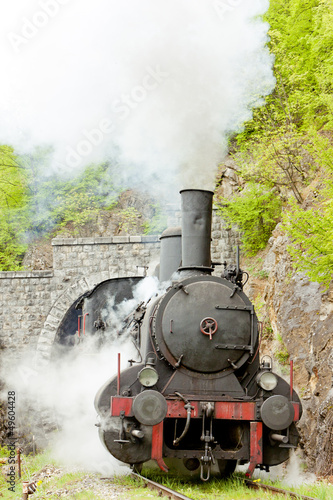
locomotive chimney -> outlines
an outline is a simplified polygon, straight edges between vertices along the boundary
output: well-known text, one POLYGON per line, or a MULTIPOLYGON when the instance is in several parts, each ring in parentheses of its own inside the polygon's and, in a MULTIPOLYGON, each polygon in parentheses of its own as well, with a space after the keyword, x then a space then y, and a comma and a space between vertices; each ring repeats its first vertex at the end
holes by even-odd
POLYGON ((211 262, 211 234, 212 212, 212 202, 214 193, 210 191, 193 189, 181 190, 182 220, 182 267, 178 270, 199 270, 208 273, 212 273, 211 262))
POLYGON ((167 281, 171 279, 173 273, 177 271, 181 263, 181 227, 173 227, 165 230, 160 237, 161 243, 160 261, 159 278, 161 282, 167 281))

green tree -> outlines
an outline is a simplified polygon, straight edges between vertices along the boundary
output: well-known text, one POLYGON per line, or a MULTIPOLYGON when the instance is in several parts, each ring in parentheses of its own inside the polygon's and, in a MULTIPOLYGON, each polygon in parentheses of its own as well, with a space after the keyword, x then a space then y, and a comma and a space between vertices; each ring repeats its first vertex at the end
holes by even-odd
POLYGON ((260 249, 264 248, 279 218, 281 210, 281 201, 274 191, 267 191, 263 186, 256 184, 248 184, 246 190, 236 196, 231 200, 221 198, 219 210, 221 216, 226 222, 229 227, 237 226, 242 234, 242 242, 244 250, 250 255, 257 253, 260 249))
MULTIPOLYGON (((270 25, 270 37, 269 46, 275 57, 274 72, 276 79, 276 86, 273 93, 267 97, 265 105, 255 110, 251 121, 245 124, 244 131, 233 140, 236 161, 240 168, 238 174, 251 185, 260 183, 262 192, 271 193, 275 187, 275 195, 280 197, 280 207, 286 205, 284 212, 284 227, 291 240, 289 249, 297 268, 307 273, 310 278, 326 284, 330 281, 332 272, 330 247, 332 239, 331 229, 333 221, 332 197, 333 153, 332 143, 333 113, 333 0, 271 0, 269 9, 265 17, 270 25), (304 200, 318 184, 322 187, 316 201, 312 208, 304 200)), ((261 224, 252 222, 253 213, 260 220, 261 214, 257 212, 258 203, 252 187, 234 198, 227 208, 229 218, 240 227, 243 223, 244 238, 251 234, 252 241, 264 241, 261 224), (234 208, 235 203, 241 204, 239 210, 234 208)), ((273 210, 271 220, 276 221, 279 208, 273 210)), ((274 224, 267 224, 266 229, 273 228, 274 224)), ((256 247, 250 243, 253 252, 256 247)))
POLYGON ((12 148, 5 145, 0 146, 0 271, 20 269, 20 265, 26 246, 22 241, 26 225, 25 222, 25 217, 22 210, 25 205, 27 200, 26 193, 26 187, 27 183, 24 169, 19 164, 12 148))
POLYGON ((114 184, 110 163, 88 165, 85 169, 67 178, 55 171, 52 165, 52 149, 48 148, 44 149, 38 148, 34 153, 21 158, 21 163, 27 172, 29 191, 27 206, 27 210, 29 214, 31 238, 39 237, 57 228, 63 228, 70 223, 76 234, 80 234, 80 229, 84 224, 96 220, 98 212, 101 208, 110 208, 115 204, 121 188, 114 184))
POLYGON ((312 280, 322 284, 326 287, 331 283, 333 272, 333 248, 332 244, 333 238, 333 182, 327 189, 331 194, 331 199, 327 199, 322 203, 318 204, 306 211, 300 207, 293 204, 291 208, 285 212, 283 219, 283 227, 291 242, 288 248, 288 250, 293 260, 296 270, 303 272, 312 280))

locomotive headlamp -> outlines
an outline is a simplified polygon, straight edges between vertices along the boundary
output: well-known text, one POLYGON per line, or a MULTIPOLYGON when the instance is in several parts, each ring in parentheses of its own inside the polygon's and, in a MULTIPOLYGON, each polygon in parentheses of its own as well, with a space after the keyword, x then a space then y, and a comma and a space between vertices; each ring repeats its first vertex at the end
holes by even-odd
POLYGON ((139 372, 138 377, 139 382, 145 387, 153 387, 157 382, 159 378, 157 371, 151 366, 147 365, 139 372))
POLYGON ((263 371, 258 374, 257 379, 257 383, 263 390, 267 391, 271 391, 275 389, 277 385, 278 381, 277 376, 273 373, 270 371, 263 371))

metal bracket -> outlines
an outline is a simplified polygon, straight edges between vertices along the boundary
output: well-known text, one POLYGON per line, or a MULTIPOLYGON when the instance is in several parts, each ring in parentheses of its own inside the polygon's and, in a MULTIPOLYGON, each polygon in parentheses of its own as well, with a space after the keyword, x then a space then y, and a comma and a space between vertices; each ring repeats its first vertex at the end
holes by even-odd
POLYGON ((254 308, 253 305, 249 306, 221 306, 217 305, 216 304, 215 309, 222 310, 230 310, 245 311, 252 312, 254 308))
POLYGON ((124 421, 125 415, 125 411, 121 411, 119 416, 121 420, 121 428, 119 432, 119 439, 113 441, 119 443, 121 446, 126 443, 130 443, 130 441, 125 439, 124 440, 125 434, 124 421))
POLYGON ((248 345, 241 345, 223 344, 216 344, 215 347, 215 349, 232 350, 247 350, 251 351, 252 347, 248 345))
POLYGON ((201 415, 205 415, 208 419, 209 418, 214 414, 215 410, 215 402, 200 402, 200 405, 201 415))
POLYGON ((200 477, 202 481, 208 481, 210 477, 211 469, 211 465, 215 465, 215 458, 213 454, 211 446, 209 446, 209 444, 214 438, 213 439, 211 435, 209 435, 209 431, 206 431, 206 434, 204 438, 205 444, 205 452, 203 456, 201 456, 200 461, 200 477), (204 477, 205 468, 206 470, 206 474, 204 477))

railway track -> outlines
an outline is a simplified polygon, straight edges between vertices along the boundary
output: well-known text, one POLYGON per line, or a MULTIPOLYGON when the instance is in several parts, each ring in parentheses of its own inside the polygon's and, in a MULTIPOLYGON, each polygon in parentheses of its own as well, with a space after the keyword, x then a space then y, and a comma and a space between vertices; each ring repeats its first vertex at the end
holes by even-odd
POLYGON ((138 480, 142 481, 151 489, 159 492, 160 494, 165 496, 172 500, 193 500, 193 499, 167 487, 138 474, 138 473, 133 472, 132 471, 131 476, 138 480))
POLYGON ((287 496, 287 494, 290 498, 294 498, 298 500, 318 500, 318 499, 311 497, 295 493, 295 492, 290 491, 279 488, 264 484, 265 483, 258 483, 247 479, 241 478, 239 479, 243 480, 246 485, 250 488, 261 490, 269 491, 273 493, 279 494, 287 496))
MULTIPOLYGON (((157 482, 151 480, 137 473, 133 472, 132 471, 131 475, 134 479, 138 480, 143 481, 147 487, 158 492, 159 492, 160 496, 164 496, 172 500, 194 500, 189 497, 181 493, 171 489, 157 482)), ((268 491, 274 494, 278 494, 282 495, 289 496, 289 498, 294 498, 298 500, 319 500, 312 497, 298 494, 294 492, 275 487, 243 478, 239 478, 250 488, 258 490, 268 491)))

